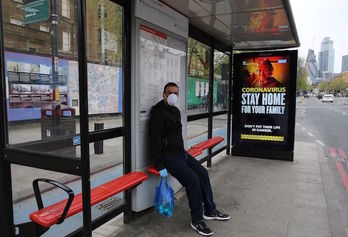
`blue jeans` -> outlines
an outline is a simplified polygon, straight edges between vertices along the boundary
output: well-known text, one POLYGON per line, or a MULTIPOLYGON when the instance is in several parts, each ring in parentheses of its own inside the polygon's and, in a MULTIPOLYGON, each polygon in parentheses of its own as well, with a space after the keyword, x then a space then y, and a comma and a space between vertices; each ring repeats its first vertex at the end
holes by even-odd
POLYGON ((164 154, 164 165, 168 172, 179 181, 181 185, 185 187, 190 209, 191 209, 191 218, 193 223, 198 223, 203 219, 202 214, 203 214, 202 201, 203 203, 205 212, 209 213, 215 210, 216 206, 213 200, 213 194, 211 188, 210 179, 207 170, 194 158, 185 152, 181 154, 179 153, 172 153, 168 152, 164 154))

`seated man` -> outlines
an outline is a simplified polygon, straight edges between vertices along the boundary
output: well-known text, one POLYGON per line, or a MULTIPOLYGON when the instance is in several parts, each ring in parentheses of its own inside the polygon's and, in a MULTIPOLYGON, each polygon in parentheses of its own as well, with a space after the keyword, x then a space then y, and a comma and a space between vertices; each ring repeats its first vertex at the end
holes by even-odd
POLYGON ((154 159, 156 167, 162 177, 167 177, 167 170, 173 176, 185 187, 191 211, 191 227, 202 235, 208 236, 213 234, 212 230, 208 228, 203 219, 208 220, 228 220, 230 216, 222 213, 217 210, 213 199, 213 194, 211 189, 210 180, 207 170, 195 159, 185 151, 182 135, 181 115, 179 109, 175 106, 179 90, 178 86, 171 82, 165 85, 163 93, 163 99, 152 107, 150 123, 150 146, 151 154, 154 159), (203 213, 202 201, 204 205, 204 211, 203 213))

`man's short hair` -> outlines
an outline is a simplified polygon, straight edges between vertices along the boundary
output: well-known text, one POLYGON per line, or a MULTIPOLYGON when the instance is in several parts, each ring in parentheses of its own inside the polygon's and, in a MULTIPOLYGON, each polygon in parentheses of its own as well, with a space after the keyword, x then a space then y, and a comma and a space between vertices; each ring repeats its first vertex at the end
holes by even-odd
POLYGON ((167 88, 170 87, 174 86, 175 87, 179 88, 177 84, 173 82, 168 82, 170 83, 167 83, 164 87, 163 93, 165 93, 167 88))

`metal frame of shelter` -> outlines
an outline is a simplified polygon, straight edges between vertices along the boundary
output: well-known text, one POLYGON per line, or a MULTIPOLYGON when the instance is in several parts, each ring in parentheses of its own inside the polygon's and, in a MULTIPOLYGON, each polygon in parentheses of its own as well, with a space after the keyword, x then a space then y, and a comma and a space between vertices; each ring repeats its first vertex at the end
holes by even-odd
POLYGON ((93 221, 91 219, 90 188, 90 176, 89 143, 119 137, 124 137, 123 147, 124 153, 123 173, 127 173, 131 171, 131 155, 130 102, 130 79, 130 54, 131 50, 130 46, 131 28, 131 5, 130 1, 122 0, 113 0, 113 2, 123 7, 124 12, 123 27, 122 61, 123 69, 123 119, 124 117, 123 127, 102 130, 100 131, 89 132, 88 123, 88 96, 87 73, 86 38, 86 1, 82 0, 77 0, 77 10, 78 49, 79 95, 81 151, 81 159, 69 156, 48 154, 44 152, 53 148, 63 148, 72 143, 73 136, 30 143, 23 145, 8 145, 6 90, 5 80, 4 47, 2 3, 0 1, 0 33, 1 37, 0 41, 1 85, 0 128, 1 139, 0 146, 1 150, 0 167, 0 206, 1 210, 0 221, 0 227, 4 236, 15 236, 15 231, 14 224, 11 179, 11 164, 15 164, 20 165, 80 176, 82 181, 83 217, 83 227, 70 234, 72 236, 91 236, 92 230, 96 228, 121 213, 125 212, 124 218, 125 222, 129 222, 131 217, 131 198, 129 190, 125 192, 125 203, 121 205, 116 209, 109 212, 93 221), (25 148, 40 148, 45 150, 37 151, 30 151, 25 148))
MULTIPOLYGON (((124 163, 123 174, 131 171, 131 78, 131 21, 131 1, 123 0, 111 0, 123 8, 123 41, 122 45, 123 85, 123 127, 90 132, 88 126, 88 96, 86 42, 86 0, 76 0, 77 4, 78 22, 77 26, 78 34, 79 95, 81 150, 81 160, 70 156, 49 154, 44 151, 29 151, 27 147, 43 147, 48 150, 52 148, 67 147, 67 144, 72 144, 73 136, 53 139, 22 145, 9 145, 7 127, 8 123, 7 118, 5 72, 4 39, 2 11, 3 11, 2 1, 0 1, 0 56, 1 78, 0 88, 1 92, 0 107, 0 208, 0 228, 3 236, 15 236, 15 231, 12 196, 11 164, 15 164, 47 170, 80 176, 82 180, 83 212, 83 227, 69 235, 74 236, 91 236, 93 230, 124 211, 125 222, 129 222, 131 218, 131 194, 126 190, 125 203, 118 208, 107 213, 92 222, 91 214, 90 193, 90 176, 89 143, 123 136, 124 163)), ((207 113, 194 114, 187 117, 187 122, 208 118, 208 138, 212 138, 213 122, 213 117, 227 113, 227 140, 225 146, 213 152, 209 150, 207 156, 200 160, 201 163, 207 161, 207 165, 211 167, 211 157, 225 150, 230 155, 231 139, 232 89, 232 60, 233 48, 216 39, 190 24, 189 29, 189 36, 205 44, 211 48, 209 56, 209 91, 213 92, 214 74, 214 49, 222 52, 229 56, 228 110, 213 112, 213 93, 209 93, 209 107, 207 113)))

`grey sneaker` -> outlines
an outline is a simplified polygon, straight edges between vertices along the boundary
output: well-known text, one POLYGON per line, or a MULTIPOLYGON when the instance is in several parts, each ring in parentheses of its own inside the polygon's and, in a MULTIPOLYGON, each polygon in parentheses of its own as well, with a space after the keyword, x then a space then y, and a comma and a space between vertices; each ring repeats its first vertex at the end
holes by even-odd
POLYGON ((213 231, 209 228, 207 226, 205 223, 205 222, 202 221, 196 224, 192 223, 191 222, 191 227, 195 230, 200 234, 204 236, 209 236, 213 235, 213 231))
POLYGON ((216 210, 209 213, 204 212, 203 217, 206 220, 226 220, 230 219, 230 215, 219 212, 221 211, 216 210))

